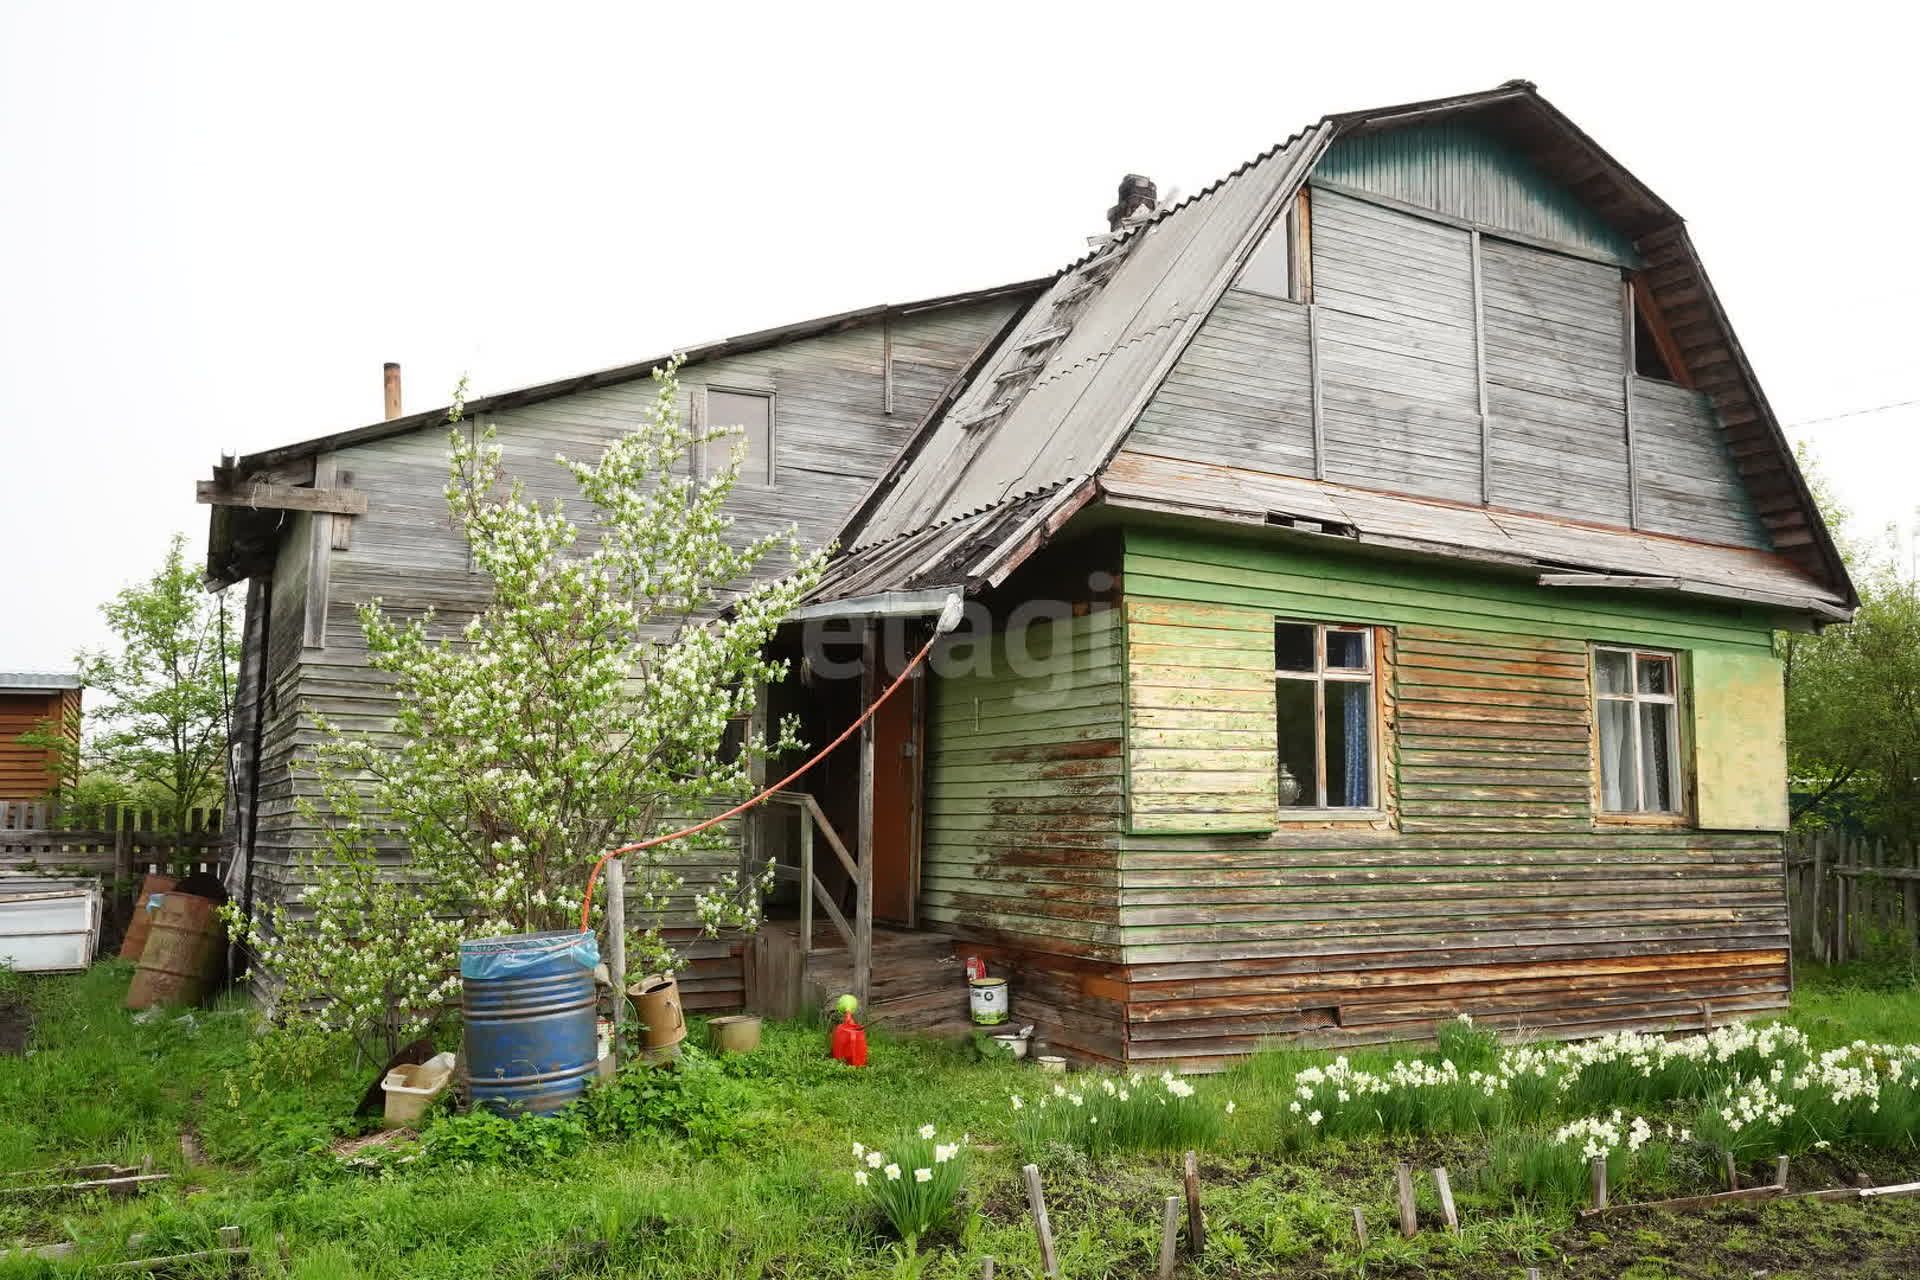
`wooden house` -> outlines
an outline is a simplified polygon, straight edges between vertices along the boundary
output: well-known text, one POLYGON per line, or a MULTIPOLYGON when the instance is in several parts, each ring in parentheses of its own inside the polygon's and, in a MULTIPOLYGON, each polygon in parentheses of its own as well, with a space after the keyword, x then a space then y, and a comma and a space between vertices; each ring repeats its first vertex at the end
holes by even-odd
POLYGON ((42 800, 60 784, 57 755, 47 748, 20 743, 19 736, 49 725, 63 732, 78 733, 83 684, 78 676, 66 673, 0 672, 0 801, 42 800))
MULTIPOLYGON (((1425 1035, 1452 1014, 1560 1035, 1687 1024, 1779 1008, 1790 990, 1781 834, 1786 824, 1782 687, 1772 634, 1845 621, 1858 601, 1679 215, 1522 81, 1484 93, 1325 117, 1174 208, 1156 208, 1151 183, 1129 177, 1096 249, 1049 280, 800 326, 696 352, 685 372, 695 413, 714 394, 749 396, 764 470, 737 500, 749 530, 803 511, 803 532, 846 547, 780 644, 810 660, 765 706, 802 714, 814 742, 851 723, 955 595, 970 618, 847 748, 746 835, 789 863, 805 922, 756 937, 741 975, 713 956, 713 998, 787 1007, 811 985, 870 990, 873 1013, 907 1027, 954 1016, 963 998, 953 959, 975 954, 1012 979, 1015 1017, 1081 1059, 1206 1068, 1281 1035, 1343 1045, 1425 1035)), ((366 595, 457 610, 477 597, 437 502, 442 450, 430 413, 228 462, 212 482, 214 579, 252 579, 241 717, 259 762, 235 784, 256 889, 279 894, 303 834, 291 814, 307 705, 377 728, 381 689, 364 674, 351 607, 366 595)), ((526 460, 604 440, 632 411, 644 364, 476 403, 526 460)))

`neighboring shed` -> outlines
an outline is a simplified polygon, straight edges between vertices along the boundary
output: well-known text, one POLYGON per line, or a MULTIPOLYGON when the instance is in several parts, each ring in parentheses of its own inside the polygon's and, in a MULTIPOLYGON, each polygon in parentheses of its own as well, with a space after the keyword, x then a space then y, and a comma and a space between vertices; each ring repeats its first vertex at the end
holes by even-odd
POLYGON ((59 785, 57 752, 41 747, 29 746, 18 741, 20 735, 49 724, 77 740, 83 687, 79 677, 69 673, 0 672, 0 801, 42 799, 59 785))

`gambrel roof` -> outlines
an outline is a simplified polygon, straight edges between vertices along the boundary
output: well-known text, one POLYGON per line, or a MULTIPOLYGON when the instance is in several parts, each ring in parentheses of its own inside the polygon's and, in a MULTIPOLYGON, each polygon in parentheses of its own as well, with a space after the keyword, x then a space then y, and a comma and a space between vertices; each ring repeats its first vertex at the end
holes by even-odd
POLYGON ((1339 510, 1325 521, 1360 542, 1405 543, 1407 529, 1446 530, 1424 540, 1472 558, 1538 566, 1549 577, 1584 570, 1596 585, 1657 585, 1704 595, 1747 592, 1750 599, 1830 617, 1843 616, 1858 600, 1789 447, 1703 269, 1680 216, 1522 80, 1487 92, 1327 116, 1194 196, 1131 227, 1059 274, 943 411, 928 421, 852 514, 840 539, 845 551, 815 599, 999 582, 1071 512, 1096 499, 1238 521, 1253 498, 1217 469, 1168 467, 1147 478, 1138 463, 1116 473, 1115 460, 1142 413, 1254 249, 1333 144, 1414 125, 1462 123, 1490 135, 1568 192, 1631 250, 1646 288, 1667 323, 1692 386, 1711 399, 1726 446, 1773 550, 1763 552, 1639 530, 1624 530, 1281 477, 1260 477, 1285 524, 1303 508, 1339 510))

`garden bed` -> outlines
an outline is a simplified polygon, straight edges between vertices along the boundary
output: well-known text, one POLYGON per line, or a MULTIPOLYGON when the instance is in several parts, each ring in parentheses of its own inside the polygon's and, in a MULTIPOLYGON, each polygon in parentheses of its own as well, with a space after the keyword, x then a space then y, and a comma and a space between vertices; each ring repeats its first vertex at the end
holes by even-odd
MULTIPOLYGON (((287 1259, 256 1257, 254 1274, 343 1277, 567 1276, 601 1274, 732 1276, 976 1276, 990 1255, 1001 1277, 1034 1275, 1039 1260, 1019 1167, 1038 1165, 1065 1277, 1154 1275, 1164 1199, 1179 1192, 1181 1150, 1194 1146, 1210 1238, 1203 1258, 1182 1258, 1179 1275, 1196 1277, 1487 1276, 1673 1277, 1906 1276, 1920 1253, 1920 1201, 1739 1203, 1680 1215, 1626 1208, 1580 1223, 1578 1193, 1517 1194, 1494 1174, 1501 1138, 1549 1139, 1570 1120, 1568 1109, 1487 1127, 1462 1114, 1436 1132, 1327 1132, 1291 1113, 1300 1071, 1328 1068, 1330 1055, 1271 1054, 1226 1076, 1193 1081, 1190 1100, 1155 1078, 1045 1077, 1011 1064, 981 1064, 959 1047, 875 1038, 872 1067, 856 1071, 825 1060, 822 1029, 770 1024, 762 1051, 748 1058, 705 1061, 672 1085, 611 1090, 581 1115, 534 1123, 437 1116, 422 1140, 357 1149, 343 1162, 328 1148, 360 1131, 350 1114, 369 1066, 304 1089, 228 1091, 228 1073, 244 1063, 247 1017, 219 1009, 135 1026, 119 1006, 127 970, 112 962, 79 977, 33 979, 42 1020, 32 1058, 0 1060, 0 1169, 93 1160, 144 1161, 175 1177, 136 1200, 0 1205, 0 1242, 80 1241, 95 1261, 123 1259, 126 1237, 142 1233, 155 1253, 208 1249, 231 1224, 258 1240, 284 1235, 287 1259), (851 1144, 905 1158, 903 1182, 966 1134, 958 1211, 923 1234, 912 1258, 865 1186, 851 1144), (1133 1124, 1132 1134, 1087 1153, 1091 1105, 1119 1108, 1119 1090, 1197 1107, 1198 1125, 1147 1123, 1105 1110, 1100 1124, 1133 1124), (1417 1171, 1419 1235, 1404 1241, 1397 1230, 1393 1168, 1404 1160, 1417 1171), (1427 1168, 1450 1169, 1462 1230, 1446 1232, 1427 1168), (1372 1242, 1362 1255, 1351 1226, 1355 1206, 1366 1214, 1372 1242), (1082 1097, 1080 1108, 1051 1094, 1055 1082, 1082 1097), (190 1157, 179 1142, 190 1129, 202 1144, 190 1157), (932 1125, 924 1150, 901 1143, 932 1125)), ((1804 991, 1794 1016, 1815 1055, 1855 1039, 1920 1041, 1920 996, 1804 991)), ((1718 1160, 1708 1144, 1665 1137, 1701 1099, 1632 1100, 1621 1129, 1640 1113, 1671 1150, 1658 1173, 1616 1183, 1615 1201, 1720 1189, 1718 1160)), ((1904 1181, 1920 1173, 1920 1154, 1907 1146, 1848 1139, 1793 1155, 1792 1189, 1904 1181)), ((1748 1181, 1771 1177, 1772 1151, 1741 1162, 1748 1181)), ((1396 1059, 1354 1057, 1350 1067, 1390 1071, 1396 1059)))

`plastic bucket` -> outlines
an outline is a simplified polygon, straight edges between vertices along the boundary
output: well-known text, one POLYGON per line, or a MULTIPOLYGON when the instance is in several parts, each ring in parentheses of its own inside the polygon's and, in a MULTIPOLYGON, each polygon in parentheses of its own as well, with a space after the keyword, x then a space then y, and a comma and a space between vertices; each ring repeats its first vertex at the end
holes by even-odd
POLYGON ((473 1103, 501 1113, 551 1113, 579 1098, 595 1074, 598 1055, 594 968, 598 963, 597 947, 591 935, 562 932, 463 941, 460 946, 463 985, 464 1047, 462 1062, 473 1103))
POLYGON ((224 933, 216 914, 218 904, 209 899, 171 891, 150 898, 151 928, 126 1000, 126 1008, 139 1011, 155 1005, 197 1005, 205 994, 221 957, 224 933))
POLYGON ((647 1050, 658 1050, 679 1044, 686 1037, 686 1024, 676 981, 671 974, 647 976, 629 986, 628 992, 634 1003, 643 1032, 643 1043, 647 1050))
POLYGON ((970 979, 969 986, 971 1021, 977 1025, 988 1026, 1005 1024, 1009 1017, 1009 1008, 1007 980, 999 976, 970 979))
POLYGON ((759 1047, 762 1030, 762 1018, 757 1015, 736 1015, 710 1019, 707 1025, 712 1047, 716 1053, 750 1053, 759 1047))
POLYGON ((178 879, 169 875, 147 874, 144 879, 119 952, 120 957, 135 962, 141 958, 152 927, 152 914, 148 905, 154 897, 172 890, 178 883, 178 879))
POLYGON ((414 1127, 434 1100, 445 1088, 451 1077, 453 1069, 453 1054, 441 1054, 424 1064, 399 1066, 387 1073, 382 1082, 384 1097, 383 1125, 387 1128, 414 1127))

